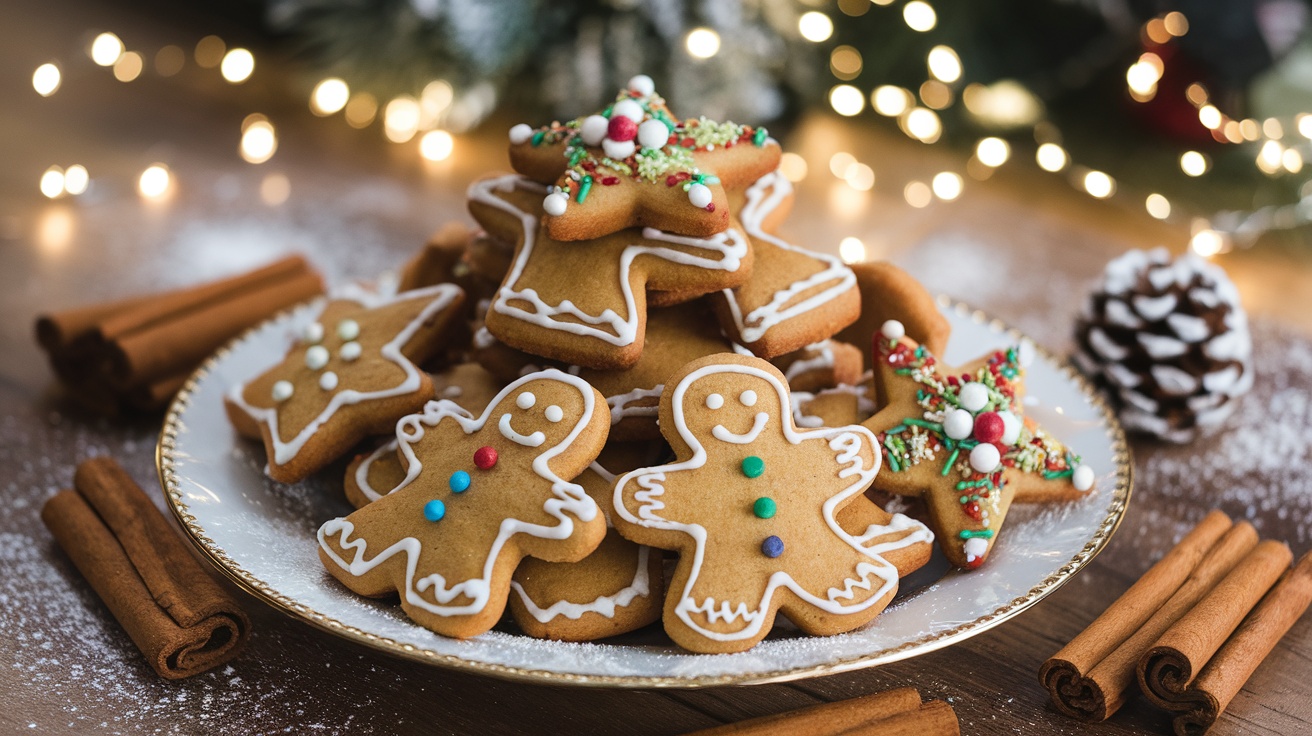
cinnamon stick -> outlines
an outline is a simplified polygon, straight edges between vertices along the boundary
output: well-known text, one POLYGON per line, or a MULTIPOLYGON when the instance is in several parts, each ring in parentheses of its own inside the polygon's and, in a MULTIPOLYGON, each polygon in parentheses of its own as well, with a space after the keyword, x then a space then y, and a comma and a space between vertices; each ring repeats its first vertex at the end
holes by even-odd
POLYGON ((835 702, 818 704, 790 711, 697 731, 689 736, 763 736, 767 735, 830 736, 843 733, 873 721, 880 721, 896 715, 917 712, 921 706, 921 697, 915 688, 906 687, 835 702))
POLYGON ((147 496, 112 459, 88 459, 76 471, 73 490, 60 492, 46 503, 41 517, 60 545, 159 674, 172 680, 187 677, 227 662, 244 647, 250 629, 249 618, 190 553, 147 496))
POLYGON ((1180 736, 1190 736, 1203 733, 1212 726, 1256 669, 1312 603, 1312 553, 1308 553, 1271 589, 1230 638, 1202 669, 1189 687, 1172 700, 1171 710, 1179 711, 1173 722, 1174 732, 1180 736))
POLYGON ((148 296, 139 296, 108 303, 87 306, 58 313, 39 315, 36 324, 36 333, 38 344, 49 352, 69 349, 79 338, 84 338, 91 333, 106 319, 134 308, 152 299, 148 296))
POLYGON ((1126 690, 1134 682, 1137 663, 1163 632, 1193 606, 1257 544, 1257 534, 1246 521, 1235 525, 1223 514, 1215 510, 1083 632, 1044 664, 1040 671, 1040 681, 1049 692, 1059 712, 1090 723, 1105 720, 1123 704, 1126 690))
POLYGON ((867 723, 842 732, 840 736, 959 736, 960 730, 959 723, 955 712, 947 702, 940 700, 923 703, 917 710, 893 715, 883 719, 867 723))
MULTIPOLYGON (((265 283, 196 305, 187 311, 176 313, 170 318, 151 321, 131 331, 117 333, 109 342, 113 365, 113 375, 117 383, 126 386, 153 381, 177 370, 179 366, 195 366, 211 354, 217 347, 243 330, 280 310, 315 296, 323 291, 322 282, 316 273, 300 272, 288 278, 265 283)), ((111 325, 116 331, 121 325, 111 325)))
POLYGON ((1201 670, 1291 563, 1293 555, 1285 543, 1267 540, 1260 543, 1204 598, 1165 632, 1152 648, 1141 658, 1137 666, 1137 678, 1141 689, 1152 703, 1168 710, 1176 710, 1176 701, 1187 689, 1195 674, 1201 670))

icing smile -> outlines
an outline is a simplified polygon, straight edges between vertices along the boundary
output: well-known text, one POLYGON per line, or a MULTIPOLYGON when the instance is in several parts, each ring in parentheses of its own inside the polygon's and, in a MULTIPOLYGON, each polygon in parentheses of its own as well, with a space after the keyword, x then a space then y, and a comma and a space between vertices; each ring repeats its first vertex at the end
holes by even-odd
POLYGON ((536 431, 526 436, 518 433, 511 427, 511 413, 504 413, 499 421, 498 427, 502 435, 509 440, 528 447, 537 447, 541 445, 545 442, 545 437, 544 433, 540 431, 536 431))
POLYGON ((719 440, 735 444, 745 444, 753 442, 760 434, 766 426, 769 416, 766 412, 759 412, 755 416, 751 429, 742 434, 736 434, 728 430, 722 425, 716 425, 712 430, 712 435, 719 440))

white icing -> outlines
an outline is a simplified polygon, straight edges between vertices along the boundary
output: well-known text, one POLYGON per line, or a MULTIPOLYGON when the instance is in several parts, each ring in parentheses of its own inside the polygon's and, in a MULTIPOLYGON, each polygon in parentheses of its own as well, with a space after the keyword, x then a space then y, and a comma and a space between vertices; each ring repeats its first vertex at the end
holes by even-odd
POLYGON ((1168 324, 1176 335, 1185 342, 1194 343, 1202 342, 1209 336, 1210 332, 1206 320, 1198 317, 1181 313, 1174 313, 1167 317, 1168 324))
POLYGON ((379 349, 380 356, 403 370, 404 378, 393 387, 372 391, 344 390, 334 394, 325 408, 290 441, 282 441, 276 408, 265 409, 251 405, 243 398, 244 384, 235 385, 226 398, 257 421, 268 424, 274 463, 285 464, 295 457, 309 440, 341 407, 372 400, 389 398, 417 391, 422 383, 421 372, 402 352, 402 348, 410 341, 423 324, 448 307, 462 292, 458 287, 448 283, 383 297, 362 292, 351 298, 367 308, 375 308, 405 300, 431 297, 431 301, 405 326, 390 340, 379 349))
POLYGON ((1102 329, 1095 327, 1088 332, 1088 342, 1096 353, 1105 360, 1114 362, 1122 360, 1128 356, 1128 350, 1110 339, 1102 329))
POLYGON ((1131 298, 1135 311, 1146 320, 1155 321, 1162 319, 1175 310, 1178 300, 1175 294, 1167 294, 1155 297, 1140 295, 1131 298))
POLYGON ((745 231, 753 238, 765 241, 781 249, 803 254, 825 264, 825 268, 776 292, 768 303, 753 310, 744 316, 735 291, 730 288, 722 292, 734 321, 741 341, 748 344, 758 342, 773 327, 807 313, 847 292, 855 286, 855 275, 838 258, 794 246, 765 231, 763 225, 765 218, 779 206, 792 192, 792 185, 779 171, 764 176, 746 190, 746 202, 739 215, 745 231), (792 303, 799 294, 827 284, 824 289, 796 303, 792 303))
MULTIPOLYGON (((830 588, 823 598, 808 591, 783 569, 772 573, 760 601, 751 609, 746 601, 734 606, 729 601, 719 602, 709 597, 698 603, 692 596, 706 554, 707 530, 699 524, 660 517, 664 504, 660 501, 667 473, 704 467, 708 455, 700 440, 688 428, 683 411, 684 396, 689 386, 700 378, 717 373, 737 373, 761 378, 773 385, 783 418, 792 414, 787 386, 772 374, 751 366, 723 364, 705 366, 689 374, 673 390, 674 424, 681 438, 693 453, 689 460, 629 472, 615 482, 614 511, 626 522, 640 526, 682 532, 693 538, 696 547, 679 563, 691 566, 683 591, 670 591, 679 596, 673 612, 682 622, 700 635, 719 642, 754 638, 760 633, 776 589, 784 588, 803 601, 833 615, 855 613, 877 604, 883 596, 897 587, 897 569, 878 554, 924 540, 921 534, 911 534, 880 547, 879 552, 864 548, 836 522, 835 513, 842 503, 863 491, 874 479, 882 459, 873 433, 861 426, 814 430, 797 430, 785 418, 781 428, 785 438, 791 445, 810 440, 826 441, 840 467, 838 480, 851 479, 850 483, 825 501, 820 511, 824 522, 832 532, 869 558, 856 566, 855 575, 844 580, 841 587, 830 588), (714 631, 700 624, 694 614, 703 614, 710 622, 742 620, 743 626, 732 632, 714 631), (872 448, 873 466, 864 467, 860 449, 872 448), (636 514, 625 501, 625 493, 630 484, 638 490, 633 491, 636 514), (842 602, 853 599, 858 588, 872 592, 865 600, 857 603, 842 602)), ((914 521, 896 520, 884 532, 906 529, 914 521)), ((867 531, 867 538, 878 535, 879 530, 867 531)))
POLYGON ((319 382, 320 388, 326 391, 332 391, 338 386, 339 380, 337 374, 332 371, 326 371, 320 375, 319 382))
POLYGON ((511 425, 512 417, 511 413, 505 413, 501 417, 498 423, 498 429, 504 437, 518 444, 529 447, 537 447, 541 445, 545 442, 545 434, 540 431, 535 431, 527 435, 523 435, 514 430, 511 425))
POLYGON ((542 186, 523 177, 509 175, 473 183, 467 192, 470 199, 515 216, 520 220, 524 240, 491 308, 499 313, 542 327, 602 340, 617 347, 632 344, 637 338, 639 320, 630 274, 633 262, 640 255, 652 256, 681 265, 724 271, 737 271, 749 247, 743 235, 732 228, 709 239, 686 238, 650 228, 642 230, 643 240, 625 248, 621 255, 620 286, 625 301, 625 316, 621 317, 614 310, 606 309, 599 315, 587 314, 567 299, 556 305, 547 304, 534 289, 520 284, 526 266, 533 254, 538 232, 538 217, 496 196, 492 192, 519 189, 537 192, 546 192, 542 186), (665 243, 695 248, 697 254, 666 247, 665 243), (531 308, 519 307, 512 302, 527 302, 531 308))
POLYGON ((833 370, 835 363, 835 358, 833 350, 833 341, 828 339, 806 346, 802 351, 812 354, 812 357, 798 359, 789 364, 785 372, 785 379, 791 383, 796 378, 813 370, 833 370))
POLYGON ((757 438, 767 425, 769 417, 767 412, 760 412, 755 415, 752 426, 747 432, 740 434, 733 433, 721 425, 715 425, 712 429, 712 435, 722 441, 733 444, 749 444, 757 438))
POLYGON ((481 350, 489 349, 497 342, 495 338, 486 327, 480 327, 474 334, 472 339, 474 347, 481 350))
POLYGON ((634 579, 627 586, 613 594, 599 596, 591 602, 582 604, 561 600, 556 601, 545 608, 540 607, 529 596, 519 582, 512 580, 511 587, 518 594, 528 613, 541 623, 547 623, 561 616, 571 620, 577 620, 587 613, 595 613, 608 618, 613 618, 617 610, 631 605, 635 599, 647 597, 650 593, 650 585, 648 575, 650 548, 646 546, 639 546, 634 579))
POLYGON ((346 362, 351 362, 359 358, 362 353, 362 347, 360 343, 355 341, 344 343, 339 350, 339 357, 346 362))
POLYGON ((1156 359, 1163 359, 1175 357, 1185 354, 1188 350, 1188 346, 1185 342, 1173 337, 1143 332, 1138 332, 1135 337, 1151 358, 1156 359))
POLYGON ((793 417, 795 424, 799 427, 815 429, 824 426, 824 421, 821 417, 807 414, 806 411, 813 400, 822 396, 841 393, 853 396, 857 402, 858 415, 870 416, 876 411, 876 405, 869 397, 869 387, 866 382, 871 374, 867 372, 858 385, 841 384, 835 387, 825 389, 817 393, 801 392, 796 391, 792 392, 793 417))
POLYGON ((317 534, 321 549, 330 560, 354 576, 363 576, 398 553, 406 556, 405 578, 401 593, 407 603, 439 616, 462 616, 480 613, 489 602, 494 566, 505 543, 516 534, 528 534, 541 539, 564 540, 574 534, 575 524, 569 513, 584 523, 596 518, 598 507, 580 486, 558 477, 550 468, 551 460, 567 450, 588 425, 594 410, 594 395, 590 385, 578 378, 555 370, 549 370, 519 379, 503 389, 477 419, 450 401, 429 401, 421 413, 406 416, 397 423, 397 445, 404 459, 408 475, 396 489, 404 488, 421 472, 422 466, 412 447, 424 437, 427 428, 447 419, 455 421, 467 435, 483 429, 495 407, 507 396, 529 381, 547 379, 568 383, 579 391, 584 401, 584 409, 578 421, 564 440, 533 458, 532 469, 539 477, 551 484, 552 496, 544 503, 543 511, 559 522, 552 527, 510 518, 502 519, 479 578, 457 582, 449 586, 444 577, 436 573, 416 579, 417 566, 423 543, 413 537, 405 537, 367 560, 367 539, 350 539, 355 526, 345 518, 331 520, 322 525, 317 534), (327 542, 327 537, 339 536, 338 545, 353 557, 348 563, 327 542), (473 601, 464 605, 447 605, 461 595, 473 601), (427 591, 433 600, 421 595, 427 591))
POLYGON ((723 396, 717 393, 710 393, 706 399, 706 406, 712 410, 716 410, 722 407, 724 402, 723 396))
POLYGON ((563 410, 558 405, 549 405, 544 412, 545 419, 553 423, 559 423, 563 418, 563 410))
POLYGON ((640 388, 625 393, 607 397, 607 402, 611 410, 611 421, 612 425, 618 424, 623 418, 630 417, 657 416, 659 411, 658 405, 642 406, 630 406, 636 401, 653 398, 658 400, 664 388, 663 384, 659 384, 650 389, 640 388))
POLYGON ((1199 383, 1196 377, 1176 367, 1168 365, 1153 365, 1150 370, 1159 388, 1167 394, 1176 395, 1185 395, 1193 393, 1198 387, 1199 383))
POLYGON ((516 406, 521 409, 526 410, 532 408, 536 403, 536 397, 533 393, 525 391, 517 396, 516 401, 516 406))
POLYGON ((757 396, 755 392, 751 390, 746 390, 739 396, 740 403, 747 407, 751 407, 755 405, 757 400, 757 396))

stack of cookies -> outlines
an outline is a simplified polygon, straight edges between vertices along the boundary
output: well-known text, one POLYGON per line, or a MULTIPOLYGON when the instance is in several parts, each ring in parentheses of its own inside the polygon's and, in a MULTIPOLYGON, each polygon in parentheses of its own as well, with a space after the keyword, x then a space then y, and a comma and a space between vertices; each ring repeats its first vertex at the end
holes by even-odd
POLYGON ((358 595, 399 597, 406 615, 441 635, 465 638, 486 632, 504 619, 529 636, 584 641, 631 631, 661 619, 671 639, 692 652, 748 650, 770 632, 779 611, 804 634, 830 635, 867 625, 893 599, 900 578, 929 560, 936 531, 947 559, 969 569, 985 562, 1011 501, 1076 498, 1093 485, 1093 472, 1022 414, 1023 350, 1001 351, 961 369, 939 370, 934 357, 947 342, 947 325, 920 284, 887 263, 854 266, 788 243, 775 234, 793 201, 792 185, 777 171, 782 149, 763 128, 674 115, 646 76, 638 76, 600 113, 538 128, 518 124, 509 131, 512 173, 488 176, 469 187, 469 211, 479 227, 447 226, 406 266, 395 294, 353 293, 329 302, 278 365, 231 392, 226 403, 236 429, 265 442, 271 478, 294 483, 354 452, 343 485, 356 512, 324 523, 317 536, 327 571, 358 595), (877 489, 923 499, 916 517, 888 513, 866 493, 877 489))

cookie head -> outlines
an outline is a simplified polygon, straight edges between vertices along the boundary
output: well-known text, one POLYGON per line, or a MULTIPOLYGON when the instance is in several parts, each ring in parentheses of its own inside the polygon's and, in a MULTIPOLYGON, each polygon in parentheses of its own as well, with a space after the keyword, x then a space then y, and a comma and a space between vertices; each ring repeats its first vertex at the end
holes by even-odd
POLYGON ((686 373, 675 392, 675 424, 686 439, 707 448, 723 444, 746 445, 769 433, 779 434, 783 431, 784 411, 788 398, 781 393, 782 380, 773 367, 758 359, 740 358, 733 362, 707 364, 686 373))
POLYGON ((525 447, 546 449, 562 444, 580 424, 588 420, 590 412, 595 410, 589 397, 572 384, 552 379, 537 379, 518 385, 504 395, 488 417, 488 422, 495 424, 500 435, 514 444, 525 447))

